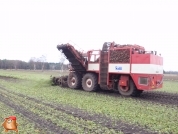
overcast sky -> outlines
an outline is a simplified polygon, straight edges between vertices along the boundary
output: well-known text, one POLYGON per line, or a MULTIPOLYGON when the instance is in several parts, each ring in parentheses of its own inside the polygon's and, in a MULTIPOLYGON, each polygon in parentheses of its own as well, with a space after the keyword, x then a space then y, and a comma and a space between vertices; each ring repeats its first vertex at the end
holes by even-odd
POLYGON ((178 16, 178 0, 0 0, 0 59, 17 59, 27 61, 32 57, 39 57, 46 54, 48 62, 59 62, 59 52, 56 47, 58 43, 67 43, 67 42, 75 44, 82 49, 86 51, 90 49, 101 49, 104 42, 114 41, 119 44, 137 44, 143 46, 148 50, 156 50, 161 53, 164 59, 164 70, 178 70, 178 16))

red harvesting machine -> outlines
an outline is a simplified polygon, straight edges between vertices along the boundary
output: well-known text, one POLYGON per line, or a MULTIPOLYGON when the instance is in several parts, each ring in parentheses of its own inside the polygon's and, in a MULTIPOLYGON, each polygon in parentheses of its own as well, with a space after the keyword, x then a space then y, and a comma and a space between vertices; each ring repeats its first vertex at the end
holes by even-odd
POLYGON ((145 90, 153 90, 157 89, 162 88, 163 84, 163 58, 154 51, 145 51, 144 47, 137 45, 120 45, 113 42, 104 42, 102 50, 91 50, 86 53, 82 53, 77 50, 73 46, 69 44, 65 44, 57 45, 57 49, 61 51, 66 57, 70 63, 70 71, 68 75, 60 77, 53 77, 53 83, 60 86, 66 86, 73 89, 77 89, 81 88, 86 91, 95 91, 99 89, 104 90, 114 90, 118 91, 121 95, 126 96, 138 96, 145 90))

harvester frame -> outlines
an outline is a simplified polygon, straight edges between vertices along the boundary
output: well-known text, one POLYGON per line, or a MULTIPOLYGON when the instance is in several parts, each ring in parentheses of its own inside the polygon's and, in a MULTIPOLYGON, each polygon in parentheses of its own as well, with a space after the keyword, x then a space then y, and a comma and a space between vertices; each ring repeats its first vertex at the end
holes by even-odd
POLYGON ((145 90, 152 90, 162 88, 163 82, 163 58, 157 54, 153 51, 147 52, 144 47, 137 45, 120 45, 113 42, 104 42, 102 50, 90 50, 86 53, 82 53, 76 50, 73 46, 69 44, 65 44, 57 45, 57 49, 62 51, 71 64, 69 71, 70 71, 69 75, 63 76, 64 77, 53 78, 53 82, 63 87, 67 87, 74 89, 78 89, 82 88, 86 91, 90 92, 93 91, 97 91, 98 89, 107 90, 112 90, 119 91, 120 94, 126 96, 138 96, 145 90), (125 52, 125 60, 121 57, 124 55, 117 56, 117 54, 121 54, 125 52))

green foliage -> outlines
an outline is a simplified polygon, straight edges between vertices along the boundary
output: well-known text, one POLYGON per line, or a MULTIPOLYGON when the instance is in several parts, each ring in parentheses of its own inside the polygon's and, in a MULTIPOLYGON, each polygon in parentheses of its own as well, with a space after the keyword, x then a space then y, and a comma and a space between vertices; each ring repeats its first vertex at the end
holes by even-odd
MULTIPOLYGON (((10 116, 15 115, 17 118, 17 122, 19 125, 17 127, 20 134, 25 133, 31 133, 36 134, 45 133, 45 131, 38 129, 40 128, 35 127, 34 123, 33 123, 28 120, 23 116, 19 113, 16 113, 12 108, 7 106, 1 102, 0 103, 0 119, 1 123, 3 123, 5 118, 9 117, 10 116)), ((0 127, 0 130, 1 134, 6 134, 6 132, 4 132, 4 128, 2 127, 0 127)), ((11 133, 15 134, 17 132, 13 131, 11 133)))
POLYGON ((163 86, 163 88, 156 91, 162 91, 172 93, 178 93, 178 82, 170 81, 164 81, 163 86))
MULTIPOLYGON (((39 100, 53 104, 60 104, 69 106, 84 110, 88 112, 102 114, 107 116, 112 119, 118 119, 124 122, 128 122, 145 126, 155 131, 162 133, 177 133, 178 131, 177 125, 178 121, 177 121, 176 117, 178 117, 178 108, 171 105, 170 106, 158 104, 138 99, 122 97, 118 95, 114 96, 104 94, 96 93, 90 93, 80 90, 74 90, 66 88, 61 88, 58 86, 51 86, 50 82, 50 75, 54 75, 58 72, 36 72, 28 71, 30 72, 22 71, 10 71, 0 70, 1 75, 9 76, 23 79, 22 81, 16 82, 4 80, 0 80, 0 85, 1 85, 7 88, 9 92, 13 92, 22 94, 31 97, 35 98, 39 100)), ((87 129, 94 130, 97 128, 102 128, 98 126, 100 125, 90 121, 85 121, 76 117, 67 114, 56 110, 46 106, 40 103, 35 103, 29 100, 22 97, 17 96, 13 93, 9 94, 9 95, 13 101, 17 104, 21 105, 26 108, 30 111, 46 119, 48 119, 62 127, 77 133, 82 133, 86 130, 82 129, 85 127, 77 127, 76 121, 81 125, 85 125, 87 129), (65 120, 68 120, 72 123, 69 123, 65 120), (61 119, 54 117, 60 117, 61 119), (61 120, 63 116, 64 120, 61 120), (53 113, 52 115, 49 113, 53 113)), ((178 83, 174 82, 164 82, 164 88, 159 90, 169 92, 177 92, 178 83)), ((106 133, 108 132, 115 131, 107 128, 103 128, 97 131, 106 133)), ((0 91, 4 93, 8 95, 7 91, 0 91)))

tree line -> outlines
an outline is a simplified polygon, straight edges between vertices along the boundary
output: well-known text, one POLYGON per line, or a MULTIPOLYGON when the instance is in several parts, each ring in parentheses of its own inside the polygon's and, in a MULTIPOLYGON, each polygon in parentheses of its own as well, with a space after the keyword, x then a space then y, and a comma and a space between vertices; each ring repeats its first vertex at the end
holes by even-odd
MULTIPOLYGON (((50 62, 46 62, 46 57, 44 56, 42 56, 39 58, 32 57, 29 61, 30 62, 26 62, 19 60, 14 60, 0 59, 0 69, 20 69, 37 70, 68 70, 68 65, 64 64, 65 58, 61 56, 59 63, 50 62)), ((164 74, 178 74, 178 71, 167 71, 163 70, 164 74)))
POLYGON ((19 60, 14 60, 0 59, 0 69, 21 69, 36 70, 66 70, 68 69, 68 65, 64 64, 63 63, 63 62, 56 63, 50 62, 52 63, 48 62, 47 62, 43 60, 34 60, 34 58, 32 58, 28 61, 30 62, 26 62, 19 60))
POLYGON ((164 71, 164 74, 178 74, 178 71, 164 71))

